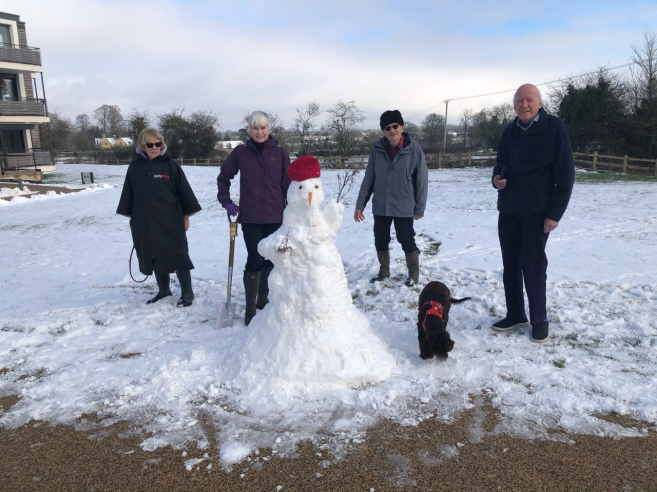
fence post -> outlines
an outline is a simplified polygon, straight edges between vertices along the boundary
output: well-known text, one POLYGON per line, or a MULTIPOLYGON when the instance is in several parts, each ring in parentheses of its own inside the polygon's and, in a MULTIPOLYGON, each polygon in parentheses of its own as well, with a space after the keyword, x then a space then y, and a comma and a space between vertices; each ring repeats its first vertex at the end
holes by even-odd
POLYGON ((625 155, 623 161, 623 165, 622 172, 623 174, 627 174, 627 167, 628 157, 629 156, 625 155))
POLYGON ((196 166, 197 165, 196 158, 193 158, 193 165, 196 166))
POLYGON ((657 158, 655 161, 655 177, 657 177, 657 158))
POLYGON ((342 157, 340 154, 338 157, 338 168, 341 169, 342 167, 342 157))
POLYGON ((472 163, 472 151, 468 151, 468 167, 471 167, 472 163))
POLYGON ((184 158, 182 157, 180 157, 180 164, 181 166, 184 165, 184 158))
POLYGON ((592 171, 594 171, 594 173, 597 169, 597 163, 598 153, 596 150, 593 155, 592 167, 592 171))
POLYGON ((441 169, 442 167, 442 152, 439 152, 438 157, 438 169, 441 169))

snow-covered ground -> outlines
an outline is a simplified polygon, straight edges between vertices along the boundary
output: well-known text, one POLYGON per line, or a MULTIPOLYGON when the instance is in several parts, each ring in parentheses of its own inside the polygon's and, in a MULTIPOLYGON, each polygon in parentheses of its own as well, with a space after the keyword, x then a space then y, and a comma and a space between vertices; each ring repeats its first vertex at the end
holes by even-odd
MULTIPOLYGON (((275 387, 284 396, 252 408, 243 405, 238 387, 223 379, 234 339, 247 329, 238 318, 231 329, 217 331, 213 328, 220 303, 225 303, 229 239, 227 217, 215 197, 217 168, 189 167, 184 168, 204 210, 192 218, 188 234, 196 298, 191 308, 176 309, 179 287, 174 285, 174 296, 148 306, 144 303, 156 290, 153 278, 142 284, 132 282, 127 272, 131 241, 127 219, 115 214, 126 166, 60 165, 51 182, 78 184, 81 171, 93 171, 97 186, 79 193, 0 200, 0 242, 2 295, 0 299, 0 396, 19 395, 21 400, 0 417, 0 425, 14 427, 35 419, 90 428, 128 419, 152 434, 141 443, 145 450, 167 445, 197 445, 200 458, 215 432, 224 466, 256 455, 259 448, 270 447, 279 454, 292 454, 299 440, 313 439, 338 455, 361 442, 369 426, 384 417, 409 426, 429 417, 451 422, 464 410, 482 404, 485 395, 499 413, 500 422, 495 431, 524 437, 568 440, 571 433, 617 436, 643 435, 646 431, 622 427, 597 417, 610 411, 653 423, 657 420, 657 182, 578 180, 568 211, 548 242, 548 311, 554 338, 544 345, 530 343, 528 330, 501 334, 490 331, 490 324, 505 313, 495 200, 489 169, 431 170, 427 215, 416 223, 421 254, 421 281, 442 280, 457 297, 470 296, 473 300, 452 307, 449 329, 456 345, 447 362, 420 360, 416 333, 417 300, 421 287, 404 287, 405 267, 402 249, 392 239, 393 277, 383 284, 371 285, 368 280, 377 270, 370 206, 363 224, 352 221, 357 186, 347 197, 343 224, 335 241, 344 263, 352 298, 395 359, 394 374, 381 383, 329 389, 307 387, 302 394, 275 387), (83 417, 95 413, 102 423, 83 417)), ((235 254, 234 300, 242 302, 241 271, 247 257, 240 233, 235 254)), ((322 177, 327 199, 337 194, 336 172, 324 170, 322 177)), ((477 442, 484 434, 480 418, 469 422, 471 442, 477 442)))

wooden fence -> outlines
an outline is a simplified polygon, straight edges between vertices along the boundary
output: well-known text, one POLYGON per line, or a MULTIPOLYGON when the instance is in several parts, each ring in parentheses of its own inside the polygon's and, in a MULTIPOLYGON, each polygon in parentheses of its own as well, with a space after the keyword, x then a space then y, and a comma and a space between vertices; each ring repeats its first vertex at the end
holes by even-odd
MULTIPOLYGON (((625 156, 621 157, 605 155, 594 152, 593 154, 579 153, 573 153, 576 167, 599 172, 613 172, 657 177, 657 159, 642 159, 625 156)), ((425 157, 428 167, 434 169, 472 167, 490 167, 495 166, 496 152, 453 152, 433 154, 426 154, 425 157)), ((88 163, 127 164, 132 157, 124 159, 119 159, 110 153, 80 153, 74 156, 68 153, 60 153, 56 160, 63 163, 88 163)), ((320 165, 327 168, 365 168, 369 158, 366 154, 359 156, 351 156, 345 159, 338 157, 319 157, 320 165)), ((178 158, 179 164, 189 166, 219 166, 225 162, 225 158, 214 157, 212 158, 178 158)))
POLYGON ((626 155, 622 157, 605 155, 594 152, 593 154, 577 153, 573 153, 576 167, 587 169, 598 172, 614 172, 626 174, 653 176, 657 177, 657 159, 649 159, 631 158, 626 155))

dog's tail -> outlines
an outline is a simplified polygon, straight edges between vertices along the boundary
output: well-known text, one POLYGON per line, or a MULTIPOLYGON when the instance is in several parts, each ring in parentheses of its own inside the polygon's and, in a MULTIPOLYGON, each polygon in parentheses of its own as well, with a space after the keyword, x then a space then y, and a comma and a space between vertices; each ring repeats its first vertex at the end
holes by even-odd
POLYGON ((469 297, 464 297, 466 298, 456 299, 450 299, 451 303, 454 304, 460 303, 472 299, 469 297))

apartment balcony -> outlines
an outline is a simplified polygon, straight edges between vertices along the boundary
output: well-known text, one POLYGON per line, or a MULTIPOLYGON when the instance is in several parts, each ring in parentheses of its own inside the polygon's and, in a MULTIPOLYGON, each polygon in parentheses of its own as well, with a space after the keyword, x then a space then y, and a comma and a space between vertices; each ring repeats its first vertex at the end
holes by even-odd
MULTIPOLYGON (((37 117, 46 118, 46 110, 45 105, 46 101, 44 99, 30 98, 11 98, 4 100, 0 100, 0 118, 5 117, 37 117)), ((43 122, 40 118, 34 122, 43 122)))
POLYGON ((52 166, 52 161, 50 151, 46 149, 34 149, 21 152, 13 152, 4 155, 0 154, 0 171, 3 176, 10 176, 13 174, 19 174, 25 171, 36 171, 41 167, 52 166))
POLYGON ((38 48, 4 43, 0 43, 0 63, 4 62, 9 63, 15 63, 25 65, 41 66, 41 62, 40 49, 38 48))

